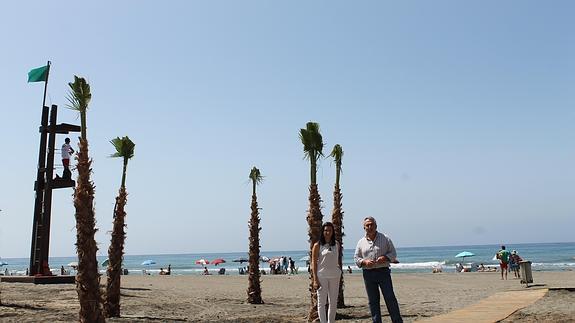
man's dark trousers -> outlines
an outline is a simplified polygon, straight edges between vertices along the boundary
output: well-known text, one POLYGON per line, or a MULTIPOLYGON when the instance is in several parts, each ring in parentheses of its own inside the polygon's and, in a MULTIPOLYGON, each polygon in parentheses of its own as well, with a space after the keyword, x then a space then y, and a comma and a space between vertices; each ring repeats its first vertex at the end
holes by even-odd
POLYGON ((394 294, 392 282, 389 268, 383 267, 384 268, 366 269, 363 270, 363 276, 366 290, 368 297, 370 310, 373 323, 382 323, 381 314, 379 289, 383 293, 384 299, 391 319, 393 323, 403 322, 401 316, 397 300, 394 294))

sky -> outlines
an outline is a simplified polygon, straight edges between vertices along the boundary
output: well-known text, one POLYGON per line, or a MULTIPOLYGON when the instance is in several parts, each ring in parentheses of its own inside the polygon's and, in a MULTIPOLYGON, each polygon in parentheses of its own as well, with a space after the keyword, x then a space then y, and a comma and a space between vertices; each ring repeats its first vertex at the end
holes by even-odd
MULTIPOLYGON (((575 7, 573 1, 493 1, 467 2, 463 1, 387 1, 187 1, 151 2, 133 1, 86 3, 75 1, 5 3, 0 18, 0 77, 1 117, 0 257, 29 257, 31 237, 43 83, 26 83, 28 70, 52 62, 46 103, 59 105, 58 123, 80 124, 77 112, 66 108, 67 83, 77 74, 90 82, 93 98, 88 110, 87 131, 93 165, 98 255, 107 255, 114 203, 121 182, 122 160, 108 157, 115 151, 109 140, 127 134, 136 144, 135 157, 129 161, 126 184, 128 193, 126 255, 247 251, 251 195, 249 172, 256 165, 265 177, 257 192, 261 218, 261 248, 266 251, 308 249, 306 216, 310 169, 297 134, 310 121, 319 122, 327 157, 335 143, 344 147, 342 182, 345 248, 353 248, 363 233, 361 220, 374 215, 382 232, 388 233, 397 247, 542 242, 572 242, 575 223, 575 22, 572 18, 575 7)), ((53 192, 50 256, 75 256, 75 221, 71 187, 53 192)), ((324 221, 331 220, 335 169, 331 158, 321 159, 317 173, 324 221)), ((72 147, 77 147, 77 136, 71 133, 72 147)), ((58 148, 66 136, 57 136, 58 148)))

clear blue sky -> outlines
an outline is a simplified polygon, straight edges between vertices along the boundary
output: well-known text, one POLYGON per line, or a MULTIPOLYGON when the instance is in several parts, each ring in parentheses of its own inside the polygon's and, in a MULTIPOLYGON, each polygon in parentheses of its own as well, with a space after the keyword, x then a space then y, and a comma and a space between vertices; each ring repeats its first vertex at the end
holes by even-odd
MULTIPOLYGON (((361 219, 369 214, 378 218, 380 230, 391 235, 398 247, 412 246, 572 241, 575 224, 575 4, 571 1, 540 2, 536 1, 413 1, 397 3, 378 1, 305 1, 275 2, 266 1, 152 2, 128 1, 82 4, 77 1, 5 3, 1 13, 0 94, 2 100, 0 214, 0 257, 29 257, 43 83, 26 83, 27 72, 52 60, 47 103, 60 105, 59 122, 80 123, 75 112, 65 109, 67 84, 75 74, 88 78, 94 97, 88 113, 88 134, 93 162, 99 255, 105 255, 109 244, 113 208, 121 177, 122 160, 107 158, 114 151, 109 139, 128 134, 136 144, 136 154, 128 166, 127 254, 247 251, 251 188, 247 176, 255 164, 266 177, 258 192, 262 220, 261 243, 263 250, 306 249, 309 170, 297 132, 310 120, 320 123, 327 155, 336 142, 344 148, 342 184, 346 248, 353 248, 362 234, 361 219)), ((75 256, 75 223, 71 189, 54 191, 51 242, 51 256, 75 256)), ((335 169, 330 159, 320 163, 318 175, 325 219, 330 219, 335 169)))

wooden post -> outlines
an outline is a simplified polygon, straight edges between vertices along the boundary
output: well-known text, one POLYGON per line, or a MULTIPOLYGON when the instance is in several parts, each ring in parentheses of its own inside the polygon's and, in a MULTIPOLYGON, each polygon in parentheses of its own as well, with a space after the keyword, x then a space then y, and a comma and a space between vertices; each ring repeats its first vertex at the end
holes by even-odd
POLYGON ((42 228, 43 230, 40 248, 41 249, 40 262, 42 265, 45 261, 48 265, 49 252, 50 232, 51 211, 52 195, 52 183, 54 175, 54 159, 56 135, 57 109, 57 105, 52 105, 50 113, 50 119, 48 141, 48 149, 46 167, 46 184, 44 190, 44 206, 42 214, 42 228))
POLYGON ((38 242, 38 235, 41 235, 43 231, 41 222, 42 212, 44 201, 45 176, 46 168, 46 148, 48 129, 48 124, 49 108, 44 105, 42 112, 40 131, 40 142, 39 155, 37 169, 37 177, 35 185, 35 197, 34 214, 32 235, 31 248, 29 271, 29 275, 33 276, 38 273, 41 273, 40 269, 41 265, 39 261, 40 253, 38 242))

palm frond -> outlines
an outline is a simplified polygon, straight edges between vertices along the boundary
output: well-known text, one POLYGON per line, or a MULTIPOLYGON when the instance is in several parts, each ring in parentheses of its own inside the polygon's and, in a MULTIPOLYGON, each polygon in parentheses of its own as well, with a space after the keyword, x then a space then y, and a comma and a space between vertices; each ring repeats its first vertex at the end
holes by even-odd
POLYGON ((341 167, 342 161, 342 157, 344 153, 342 147, 338 144, 336 144, 333 148, 333 149, 329 156, 334 158, 334 163, 335 161, 336 166, 341 167))
POLYGON ((259 169, 255 167, 253 167, 250 172, 249 177, 255 184, 258 184, 262 182, 264 177, 261 174, 259 169))
POLYGON ((116 150, 117 151, 113 154, 109 156, 111 157, 120 157, 129 159, 133 157, 134 155, 135 143, 130 140, 128 136, 121 137, 123 138, 117 137, 115 138, 110 141, 115 148, 116 150))
POLYGON ((323 156, 323 145, 324 147, 322 136, 320 132, 320 128, 318 123, 312 122, 308 122, 305 129, 300 129, 299 137, 303 145, 303 149, 305 154, 305 158, 311 160, 317 160, 321 156, 323 156))
POLYGON ((67 106, 69 108, 81 112, 85 111, 87 108, 92 96, 91 93, 90 86, 87 82, 83 77, 74 76, 74 82, 69 82, 70 91, 67 96, 67 99, 69 103, 67 106))

